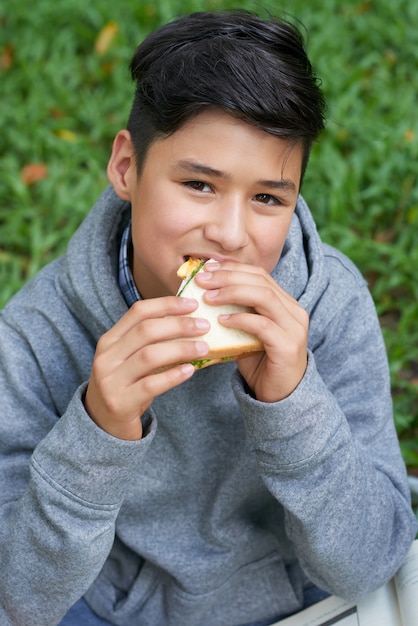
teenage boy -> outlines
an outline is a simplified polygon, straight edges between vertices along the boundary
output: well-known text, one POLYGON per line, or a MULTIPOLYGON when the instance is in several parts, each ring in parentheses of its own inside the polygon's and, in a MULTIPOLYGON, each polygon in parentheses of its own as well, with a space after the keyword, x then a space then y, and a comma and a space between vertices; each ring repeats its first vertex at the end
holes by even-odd
POLYGON ((188 626, 270 624, 321 597, 321 591, 353 599, 378 587, 392 576, 407 553, 416 530, 403 463, 393 424, 386 355, 375 310, 364 280, 346 257, 320 241, 311 214, 299 192, 312 143, 324 126, 324 101, 297 30, 285 22, 261 19, 243 12, 191 14, 156 31, 139 46, 130 65, 137 90, 127 128, 116 135, 108 169, 110 185, 70 242, 65 256, 45 268, 4 309, 0 323, 1 429, 1 624, 38 626, 88 624, 188 626), (222 324, 255 333, 265 345, 262 354, 196 371, 189 361, 206 357, 208 320, 189 317, 197 302, 175 296, 179 283, 176 270, 188 255, 214 259, 199 280, 210 304, 235 303, 250 306, 255 312, 222 317, 222 324))

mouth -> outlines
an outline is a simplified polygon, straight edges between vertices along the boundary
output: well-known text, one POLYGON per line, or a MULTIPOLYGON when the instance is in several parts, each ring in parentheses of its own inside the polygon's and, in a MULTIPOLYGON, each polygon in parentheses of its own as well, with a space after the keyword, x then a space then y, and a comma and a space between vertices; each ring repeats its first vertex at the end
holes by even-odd
POLYGON ((183 263, 185 263, 192 259, 197 261, 201 261, 206 262, 210 260, 220 263, 224 263, 229 262, 233 263, 238 261, 238 259, 213 252, 208 255, 202 255, 198 253, 192 253, 183 256, 183 263))
POLYGON ((183 261, 186 262, 190 260, 191 259, 195 259, 206 262, 207 261, 212 257, 208 257, 192 255, 186 255, 183 257, 183 261))

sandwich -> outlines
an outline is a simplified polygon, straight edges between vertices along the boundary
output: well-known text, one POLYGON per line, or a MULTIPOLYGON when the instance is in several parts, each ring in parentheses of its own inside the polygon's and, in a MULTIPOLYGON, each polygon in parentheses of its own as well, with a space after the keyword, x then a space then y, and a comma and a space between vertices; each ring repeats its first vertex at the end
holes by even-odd
POLYGON ((195 277, 203 268, 206 260, 190 258, 178 268, 177 274, 182 280, 177 295, 196 299, 200 307, 190 315, 208 319, 211 325, 210 329, 202 338, 211 347, 208 355, 203 359, 192 362, 195 367, 200 368, 227 361, 240 359, 254 353, 263 351, 263 345, 257 337, 240 329, 227 328, 218 322, 218 315, 234 313, 253 310, 248 307, 233 304, 229 305, 210 305, 203 301, 203 296, 206 291, 196 284, 195 277))

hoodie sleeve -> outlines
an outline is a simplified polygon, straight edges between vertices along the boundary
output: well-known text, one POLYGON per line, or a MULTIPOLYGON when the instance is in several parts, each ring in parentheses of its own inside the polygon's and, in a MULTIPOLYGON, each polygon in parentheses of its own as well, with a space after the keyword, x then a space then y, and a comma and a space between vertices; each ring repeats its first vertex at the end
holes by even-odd
POLYGON ((64 414, 59 418, 38 365, 22 339, 0 320, 0 327, 2 348, 0 352, 0 387, 2 391, 2 409, 0 419, 0 472, 2 484, 0 492, 0 545, 2 572, 0 579, 0 623, 5 626, 44 626, 56 624, 68 609, 87 589, 100 571, 113 543, 116 519, 127 488, 154 435, 155 423, 150 419, 147 434, 140 442, 123 441, 112 437, 97 427, 86 414, 82 400, 86 384, 81 385, 71 399, 64 414), (11 350, 15 358, 8 359, 11 350))
POLYGON ((374 305, 366 286, 362 283, 345 298, 328 300, 328 318, 319 312, 321 332, 316 333, 313 350, 309 354, 307 370, 297 389, 287 398, 275 404, 260 403, 247 394, 242 379, 236 374, 234 381, 234 391, 244 415, 247 429, 256 451, 259 469, 267 487, 284 508, 287 534, 306 573, 315 584, 331 593, 347 599, 355 599, 381 586, 395 573, 406 555, 416 532, 416 521, 411 508, 406 474, 393 421, 386 353, 374 305))

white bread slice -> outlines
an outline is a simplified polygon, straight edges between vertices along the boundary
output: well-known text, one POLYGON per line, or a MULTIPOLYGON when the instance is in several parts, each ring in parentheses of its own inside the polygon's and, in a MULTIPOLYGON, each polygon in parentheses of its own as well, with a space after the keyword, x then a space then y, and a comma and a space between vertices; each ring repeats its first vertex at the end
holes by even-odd
MULTIPOLYGON (((210 305, 203 301, 203 296, 206 291, 196 284, 194 278, 197 266, 195 262, 191 262, 191 269, 195 272, 191 279, 185 276, 184 265, 179 269, 185 277, 178 291, 184 297, 197 299, 200 307, 189 316, 200 317, 210 320, 211 328, 207 333, 201 336, 201 339, 208 343, 210 347, 208 355, 201 360, 193 362, 199 368, 230 360, 235 360, 263 350, 263 345, 257 337, 242 330, 225 327, 218 322, 218 316, 222 314, 231 314, 251 310, 250 308, 238 305, 210 305)), ((200 263, 199 272, 202 268, 204 263, 200 263)))

